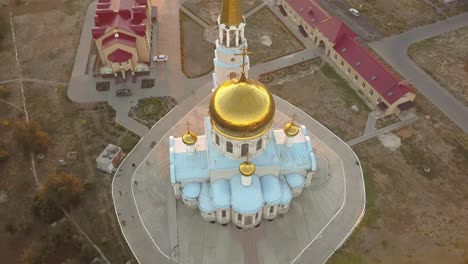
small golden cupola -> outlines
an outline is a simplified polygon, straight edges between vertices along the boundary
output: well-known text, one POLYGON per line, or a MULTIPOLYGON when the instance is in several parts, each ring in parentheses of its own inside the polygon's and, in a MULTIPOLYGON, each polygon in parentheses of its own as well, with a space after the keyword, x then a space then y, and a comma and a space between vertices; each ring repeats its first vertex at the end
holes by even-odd
POLYGON ((211 97, 209 108, 209 112, 212 126, 215 131, 228 138, 239 140, 247 140, 257 138, 268 132, 272 124, 275 111, 275 102, 268 88, 258 81, 247 79, 244 70, 246 50, 245 48, 242 55, 244 56, 242 73, 239 80, 235 78, 224 82, 214 92, 211 97))
POLYGON ((182 137, 182 140, 185 145, 187 145, 187 150, 188 152, 192 152, 195 150, 194 146, 198 139, 196 133, 190 130, 190 123, 188 122, 186 123, 187 127, 187 130, 182 137))
POLYGON ((251 162, 249 160, 245 160, 247 161, 242 162, 239 167, 239 172, 240 172, 242 176, 241 178, 241 182, 243 186, 249 186, 251 183, 251 177, 255 172, 255 165, 251 162))
POLYGON ((300 130, 299 126, 295 123, 295 116, 293 116, 293 118, 290 122, 286 123, 283 130, 286 136, 286 143, 287 145, 291 145, 293 143, 295 135, 296 136, 297 136, 300 130))

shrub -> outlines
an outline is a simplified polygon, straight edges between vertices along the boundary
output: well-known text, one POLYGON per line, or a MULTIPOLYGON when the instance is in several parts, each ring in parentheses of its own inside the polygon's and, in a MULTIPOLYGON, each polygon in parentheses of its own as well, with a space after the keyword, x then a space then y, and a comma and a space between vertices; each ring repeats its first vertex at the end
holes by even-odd
POLYGON ((4 161, 8 159, 10 155, 9 154, 7 151, 1 148, 0 149, 0 162, 4 161))
POLYGON ((11 94, 10 90, 8 90, 5 86, 1 85, 0 86, 0 98, 6 98, 11 94))
POLYGON ((23 122, 16 122, 14 126, 15 130, 15 138, 18 144, 22 147, 24 151, 28 152, 43 153, 47 152, 49 142, 48 135, 36 122, 25 123, 23 122))

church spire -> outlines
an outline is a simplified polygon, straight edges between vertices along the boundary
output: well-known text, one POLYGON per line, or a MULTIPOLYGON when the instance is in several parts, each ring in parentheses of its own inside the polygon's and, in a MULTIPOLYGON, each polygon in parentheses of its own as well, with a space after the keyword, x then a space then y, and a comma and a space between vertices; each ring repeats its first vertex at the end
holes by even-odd
POLYGON ((222 7, 222 12, 220 18, 220 23, 225 25, 229 27, 232 26, 238 26, 242 21, 242 12, 241 7, 240 0, 223 0, 222 7))

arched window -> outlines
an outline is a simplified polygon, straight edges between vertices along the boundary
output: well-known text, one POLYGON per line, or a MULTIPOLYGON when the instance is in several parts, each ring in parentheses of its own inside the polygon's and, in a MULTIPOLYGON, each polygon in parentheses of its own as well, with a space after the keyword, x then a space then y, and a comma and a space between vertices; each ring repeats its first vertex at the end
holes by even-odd
POLYGON ((231 79, 237 78, 237 74, 235 72, 231 72, 229 76, 230 80, 231 79))
POLYGON ((233 146, 232 142, 228 141, 226 143, 226 152, 233 153, 233 146))
POLYGON ((215 141, 218 146, 219 146, 219 137, 216 133, 215 135, 215 141))
POLYGON ((247 225, 251 225, 252 223, 252 216, 246 216, 244 219, 244 224, 247 225))
POLYGON ((241 156, 247 156, 249 153, 249 144, 243 144, 241 147, 241 156))
POLYGON ((262 138, 260 138, 257 142, 256 147, 256 151, 260 150, 262 147, 262 138))

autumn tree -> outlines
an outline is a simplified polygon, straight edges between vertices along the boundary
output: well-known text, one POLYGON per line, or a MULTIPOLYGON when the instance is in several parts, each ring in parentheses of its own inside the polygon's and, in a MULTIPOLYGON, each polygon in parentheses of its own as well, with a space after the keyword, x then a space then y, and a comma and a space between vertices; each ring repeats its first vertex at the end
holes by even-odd
POLYGON ((48 135, 40 126, 40 125, 35 122, 23 123, 25 122, 16 122, 14 126, 15 130, 15 134, 14 135, 17 142, 26 152, 44 153, 47 152, 49 141, 48 135))
POLYGON ((34 210, 40 218, 47 222, 52 222, 60 218, 63 214, 62 210, 66 210, 78 204, 82 198, 84 193, 84 184, 82 180, 75 176, 63 173, 48 175, 43 181, 37 191, 34 200, 34 210))

